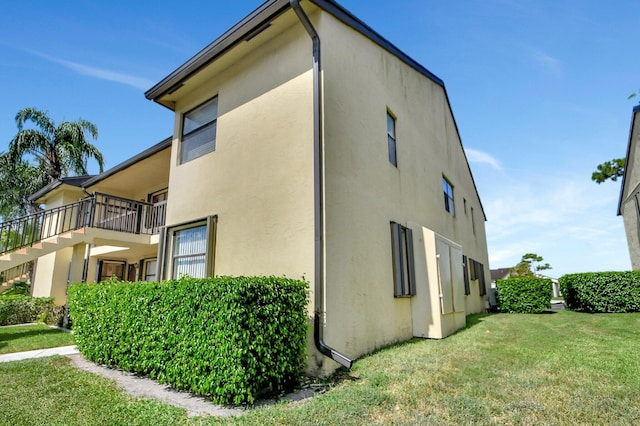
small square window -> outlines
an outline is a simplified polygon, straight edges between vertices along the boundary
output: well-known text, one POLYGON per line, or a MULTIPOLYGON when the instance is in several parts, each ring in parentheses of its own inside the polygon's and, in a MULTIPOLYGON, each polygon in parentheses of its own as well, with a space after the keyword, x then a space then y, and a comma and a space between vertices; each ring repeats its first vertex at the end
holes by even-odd
POLYGON ((443 177, 442 180, 443 187, 444 199, 445 210, 450 213, 451 216, 455 216, 455 211, 454 198, 453 187, 447 179, 443 177))
POLYGON ((215 97, 194 109, 184 114, 183 119, 180 158, 180 165, 206 154, 216 150, 216 136, 218 109, 218 98, 215 97))
POLYGON ((396 137, 396 119, 390 114, 392 113, 387 112, 387 127, 388 143, 389 159, 390 163, 397 167, 396 137))

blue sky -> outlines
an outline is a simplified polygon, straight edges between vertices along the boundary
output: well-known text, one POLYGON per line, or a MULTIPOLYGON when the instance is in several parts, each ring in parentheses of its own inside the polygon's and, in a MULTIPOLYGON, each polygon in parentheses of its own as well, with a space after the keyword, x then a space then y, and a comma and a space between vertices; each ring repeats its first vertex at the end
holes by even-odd
MULTIPOLYGON (((589 177, 597 164, 625 154, 633 102, 626 97, 640 86, 640 61, 636 41, 640 1, 529 0, 470 0, 452 1, 408 0, 403 2, 344 0, 340 3, 444 81, 488 219, 486 224, 491 268, 512 266, 526 252, 540 253, 554 268, 548 274, 556 277, 573 272, 630 269, 630 262, 621 218, 616 216, 620 182, 595 185, 589 177)), ((93 2, 76 0, 57 2, 28 0, 3 3, 0 19, 1 91, 4 95, 0 108, 0 151, 5 151, 16 130, 14 116, 21 108, 32 106, 47 110, 56 121, 84 118, 98 125, 98 147, 104 152, 107 169, 172 134, 173 116, 170 111, 143 98, 147 90, 260 4, 260 0, 233 2, 203 2, 127 1, 93 2)))

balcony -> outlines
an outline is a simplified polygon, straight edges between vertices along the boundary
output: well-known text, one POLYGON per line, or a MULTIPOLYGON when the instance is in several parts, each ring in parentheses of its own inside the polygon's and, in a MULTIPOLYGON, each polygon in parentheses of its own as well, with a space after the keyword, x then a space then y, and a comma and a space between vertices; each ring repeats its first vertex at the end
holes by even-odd
POLYGON ((18 250, 39 243, 57 236, 86 228, 95 228, 131 234, 146 235, 156 235, 165 224, 166 214, 166 200, 155 204, 120 197, 96 192, 94 195, 76 202, 23 217, 0 224, 0 255, 18 250))

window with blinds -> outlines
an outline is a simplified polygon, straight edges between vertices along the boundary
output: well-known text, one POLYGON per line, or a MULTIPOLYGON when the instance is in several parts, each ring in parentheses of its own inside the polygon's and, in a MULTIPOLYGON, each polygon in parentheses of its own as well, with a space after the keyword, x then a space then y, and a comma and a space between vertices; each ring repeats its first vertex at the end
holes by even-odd
POLYGON ((218 98, 215 97, 194 109, 184 114, 183 120, 181 144, 180 159, 180 164, 184 163, 216 150, 216 138, 218 107, 218 98))
POLYGON ((201 278, 206 277, 207 232, 207 225, 203 225, 174 231, 173 238, 172 263, 172 274, 173 278, 178 278, 185 275, 195 278, 201 278))

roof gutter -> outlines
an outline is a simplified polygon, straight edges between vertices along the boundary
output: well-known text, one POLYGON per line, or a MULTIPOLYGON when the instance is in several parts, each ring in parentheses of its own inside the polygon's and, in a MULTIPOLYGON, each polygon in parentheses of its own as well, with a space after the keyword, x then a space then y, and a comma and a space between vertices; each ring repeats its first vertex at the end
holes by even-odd
POLYGON ((314 201, 315 221, 314 225, 315 231, 315 272, 314 295, 315 304, 314 323, 314 339, 316 347, 321 353, 347 368, 351 368, 353 360, 339 353, 325 343, 323 339, 323 332, 322 309, 324 305, 324 246, 323 185, 324 177, 323 173, 322 128, 323 123, 322 110, 322 95, 320 73, 321 66, 320 55, 320 38, 308 17, 300 5, 298 0, 290 0, 290 4, 303 26, 313 41, 313 92, 314 126, 314 201))

